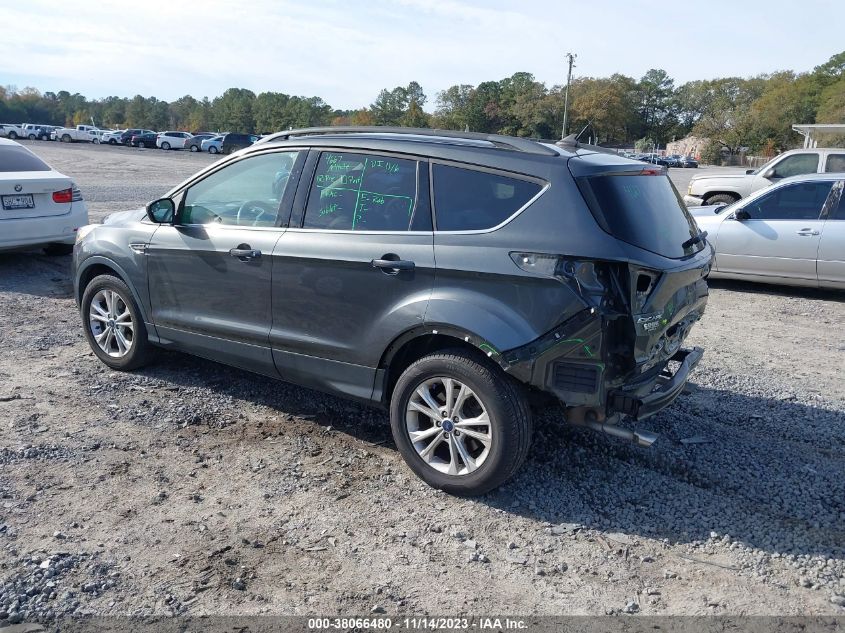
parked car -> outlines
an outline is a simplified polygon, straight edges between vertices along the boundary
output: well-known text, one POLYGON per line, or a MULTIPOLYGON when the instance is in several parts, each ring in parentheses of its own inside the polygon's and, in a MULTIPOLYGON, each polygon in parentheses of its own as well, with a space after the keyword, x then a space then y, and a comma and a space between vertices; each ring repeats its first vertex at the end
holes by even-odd
POLYGON ((191 138, 191 134, 187 132, 175 131, 166 131, 158 133, 156 144, 160 149, 168 150, 173 149, 183 149, 187 140, 191 138))
POLYGON ((120 143, 128 146, 131 145, 131 141, 132 137, 136 135, 149 134, 155 134, 155 132, 151 130, 140 129, 136 128, 131 128, 124 130, 120 137, 120 143))
POLYGON ((51 140, 53 130, 57 129, 58 126, 47 125, 43 124, 28 124, 24 126, 25 137, 31 140, 51 140))
POLYGON ((217 134, 207 133, 200 133, 192 136, 186 140, 184 148, 194 152, 204 151, 202 146, 202 142, 209 139, 217 137, 217 134))
POLYGON ((97 135, 101 132, 97 127, 86 125, 78 125, 73 128, 58 128, 51 134, 58 140, 65 143, 80 142, 94 142, 95 138, 99 143, 99 136, 97 135))
POLYGON ((222 143, 223 135, 217 135, 201 142, 201 151, 207 151, 212 154, 220 153, 222 143))
POLYGON ((565 407, 565 419, 648 446, 655 436, 616 425, 622 414, 641 420, 673 403, 703 352, 681 346, 705 308, 712 252, 664 172, 569 141, 556 145, 503 136, 405 128, 321 128, 275 134, 199 172, 139 212, 121 212, 81 232, 74 254, 74 283, 85 335, 97 358, 115 370, 132 370, 148 362, 153 344, 185 351, 275 377, 388 408, 395 443, 412 470, 430 485, 458 494, 480 494, 506 481, 526 458, 532 426, 527 391, 544 392, 565 407))
POLYGON ((744 175, 735 174, 703 175, 692 177, 684 201, 689 206, 729 204, 743 198, 784 178, 804 174, 834 172, 845 172, 845 148, 808 148, 788 151, 774 158, 760 168, 747 170, 744 175))
POLYGON ((245 134, 229 133, 224 135, 221 142, 220 151, 223 153, 231 153, 249 146, 255 143, 260 137, 257 135, 245 134))
POLYGON ((106 144, 113 145, 122 144, 121 138, 123 134, 126 130, 111 130, 104 133, 100 139, 101 144, 106 144))
POLYGON ((662 157, 662 162, 660 163, 667 167, 677 168, 682 166, 682 157, 679 155, 668 155, 662 157))
POLYGON ((156 148, 157 133, 153 132, 144 132, 144 133, 133 135, 130 139, 130 145, 133 147, 156 148))
POLYGON ((842 194, 845 183, 845 173, 803 175, 787 178, 730 205, 696 207, 691 210, 700 228, 708 232, 708 238, 715 247, 716 255, 710 276, 769 283, 845 289, 845 198, 842 194))
POLYGON ((10 139, 25 138, 25 135, 23 129, 23 125, 3 123, 5 124, 0 124, 0 136, 10 139))
POLYGON ((42 246, 50 254, 67 254, 71 252, 78 228, 88 224, 87 209, 80 191, 70 178, 53 169, 27 148, 12 140, 0 139, 0 251, 23 247, 42 246))
POLYGON ((698 168, 700 163, 691 156, 681 156, 679 160, 679 167, 686 168, 698 168))

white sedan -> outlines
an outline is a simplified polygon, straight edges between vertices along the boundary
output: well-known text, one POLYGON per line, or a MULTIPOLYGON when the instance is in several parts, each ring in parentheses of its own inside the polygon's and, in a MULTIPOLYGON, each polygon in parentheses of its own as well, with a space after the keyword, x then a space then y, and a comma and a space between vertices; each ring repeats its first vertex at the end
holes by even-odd
POLYGON ((88 213, 80 191, 69 177, 54 170, 31 151, 14 141, 0 138, 0 251, 24 247, 43 246, 48 254, 69 254, 72 250, 77 230, 88 223, 88 213))
POLYGON ((845 288, 845 173, 826 173, 790 177, 730 205, 689 208, 701 230, 708 233, 707 239, 715 246, 716 255, 710 276, 760 282, 828 288, 845 288))

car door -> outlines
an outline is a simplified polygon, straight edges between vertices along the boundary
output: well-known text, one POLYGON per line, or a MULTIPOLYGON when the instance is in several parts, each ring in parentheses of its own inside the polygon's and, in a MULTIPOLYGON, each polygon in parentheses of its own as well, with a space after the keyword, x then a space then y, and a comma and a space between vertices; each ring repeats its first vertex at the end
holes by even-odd
POLYGON ((740 209, 750 215, 748 219, 736 219, 737 209, 721 223, 716 241, 718 267, 719 273, 789 279, 791 283, 803 285, 817 285, 816 262, 823 221, 820 215, 832 185, 831 181, 813 180, 786 184, 774 188, 742 205, 740 209))
POLYGON ((281 236, 274 251, 273 288, 273 322, 270 338, 276 365, 283 378, 321 389, 365 399, 372 397, 379 361, 390 343, 402 333, 423 325, 426 307, 433 287, 435 269, 426 162, 412 158, 347 149, 312 153, 298 192, 290 229, 281 236))
POLYGON ((305 155, 294 151, 270 151, 232 161, 188 186, 180 195, 176 223, 159 227, 147 247, 149 285, 153 319, 159 334, 164 340, 194 353, 262 373, 276 375, 268 340, 271 321, 271 259, 275 243, 284 230, 280 225, 288 217, 294 188, 292 170, 305 155))
POLYGON ((818 254, 817 273, 820 286, 825 287, 845 288, 845 194, 843 190, 845 182, 839 179, 834 185, 826 206, 826 217, 821 234, 818 254))

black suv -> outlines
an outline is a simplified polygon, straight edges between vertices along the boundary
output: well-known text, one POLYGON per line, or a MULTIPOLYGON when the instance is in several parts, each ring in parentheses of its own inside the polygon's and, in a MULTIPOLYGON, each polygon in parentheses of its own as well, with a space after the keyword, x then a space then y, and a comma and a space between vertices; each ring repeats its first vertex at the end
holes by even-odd
POLYGON ((128 129, 121 133, 120 138, 120 143, 129 147, 132 143, 132 136, 140 136, 144 134, 156 134, 151 130, 132 128, 128 129))
POLYGON ((655 436, 618 425, 623 416, 640 420, 669 405, 679 394, 703 351, 681 345, 704 310, 708 294, 706 281, 713 253, 662 168, 620 158, 568 139, 556 144, 495 135, 385 128, 319 128, 277 133, 198 173, 140 212, 115 213, 102 224, 81 229, 74 252, 75 288, 86 336, 95 354, 111 368, 128 371, 149 362, 152 345, 169 347, 389 409, 394 440, 410 467, 430 485, 455 493, 476 495, 509 479, 526 457, 533 432, 528 400, 557 402, 566 420, 649 446, 655 436))
POLYGON ((228 133, 223 136, 221 143, 221 152, 225 154, 234 152, 248 147, 256 142, 260 137, 256 135, 248 134, 228 133))

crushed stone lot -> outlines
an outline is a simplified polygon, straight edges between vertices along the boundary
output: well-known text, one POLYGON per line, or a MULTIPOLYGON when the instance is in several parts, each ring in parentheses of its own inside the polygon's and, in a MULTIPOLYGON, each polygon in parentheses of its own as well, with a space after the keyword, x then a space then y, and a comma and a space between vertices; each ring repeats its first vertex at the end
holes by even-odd
MULTIPOLYGON (((100 363, 86 345, 72 295, 69 258, 31 253, 0 253, 0 624, 65 614, 389 614, 393 615, 524 614, 844 614, 845 603, 845 294, 714 281, 706 316, 687 341, 707 349, 688 390, 673 406, 641 424, 661 437, 649 450, 561 424, 554 410, 539 416, 529 461, 512 481, 484 498, 460 499, 432 490, 412 475, 393 446, 386 413, 178 353, 162 353, 156 364, 132 374, 115 373, 100 363)), ((79 184, 97 221, 108 212, 140 207, 213 160, 205 154, 34 142, 27 145, 79 184)))

